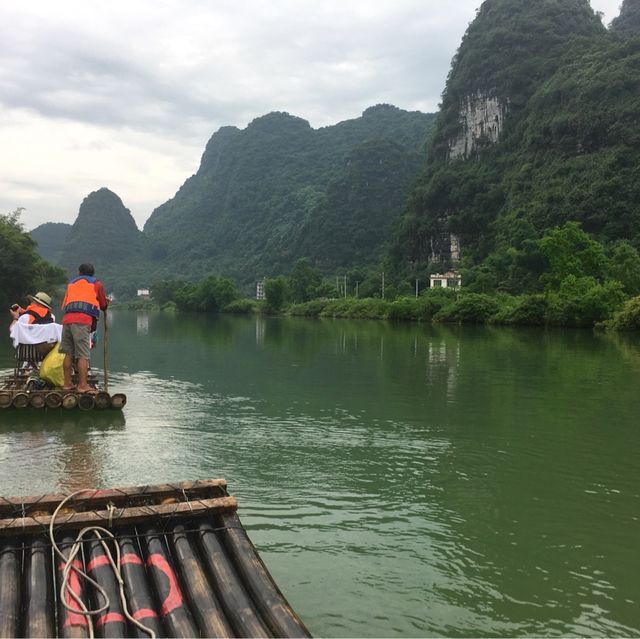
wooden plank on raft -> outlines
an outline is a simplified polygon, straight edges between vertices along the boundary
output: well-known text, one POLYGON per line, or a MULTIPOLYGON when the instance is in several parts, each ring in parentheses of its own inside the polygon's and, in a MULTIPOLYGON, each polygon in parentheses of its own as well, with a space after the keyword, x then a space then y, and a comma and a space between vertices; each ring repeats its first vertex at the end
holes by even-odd
MULTIPOLYGON (((210 491, 214 494, 206 496, 223 496, 226 491, 227 483, 224 478, 217 479, 188 481, 171 484, 164 484, 106 489, 89 489, 70 500, 68 505, 79 511, 86 506, 93 509, 97 506, 112 503, 116 506, 152 499, 157 502, 172 496, 182 500, 186 497, 203 495, 210 491)), ((26 512, 35 507, 40 511, 52 512, 69 495, 55 493, 38 496, 20 497, 0 497, 0 518, 6 518, 24 510, 26 512)))
MULTIPOLYGON (((233 511, 237 510, 237 500, 231 496, 208 499, 198 499, 193 501, 154 505, 139 506, 127 508, 115 508, 107 510, 64 513, 58 515, 55 521, 56 529, 72 529, 82 528, 89 525, 97 525, 109 528, 113 525, 125 525, 148 521, 156 517, 168 517, 182 515, 196 515, 212 514, 233 511)), ((34 515, 0 520, 0 535, 26 533, 41 531, 49 527, 52 517, 48 515, 34 515)))

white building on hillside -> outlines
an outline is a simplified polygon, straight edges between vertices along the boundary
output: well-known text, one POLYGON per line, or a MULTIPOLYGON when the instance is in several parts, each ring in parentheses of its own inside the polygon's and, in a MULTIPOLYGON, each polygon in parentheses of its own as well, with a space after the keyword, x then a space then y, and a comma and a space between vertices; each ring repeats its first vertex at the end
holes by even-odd
POLYGON ((453 271, 442 274, 436 273, 430 275, 430 288, 460 288, 462 284, 461 275, 456 272, 453 271))

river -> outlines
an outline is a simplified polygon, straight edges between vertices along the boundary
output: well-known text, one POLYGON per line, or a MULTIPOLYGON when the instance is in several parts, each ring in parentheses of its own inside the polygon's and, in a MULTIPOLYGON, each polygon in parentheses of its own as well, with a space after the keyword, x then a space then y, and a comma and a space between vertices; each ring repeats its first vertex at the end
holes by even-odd
MULTIPOLYGON (((0 495, 27 495, 49 491, 225 477, 239 502, 239 515, 279 586, 314 635, 331 637, 516 636, 637 636, 640 632, 640 418, 640 339, 613 338, 580 331, 439 327, 359 321, 189 316, 121 311, 110 313, 109 352, 111 390, 129 396, 124 412, 0 411, 0 495)), ((0 346, 0 370, 13 366, 8 340, 0 346)), ((95 368, 102 362, 100 341, 93 359, 95 368)))

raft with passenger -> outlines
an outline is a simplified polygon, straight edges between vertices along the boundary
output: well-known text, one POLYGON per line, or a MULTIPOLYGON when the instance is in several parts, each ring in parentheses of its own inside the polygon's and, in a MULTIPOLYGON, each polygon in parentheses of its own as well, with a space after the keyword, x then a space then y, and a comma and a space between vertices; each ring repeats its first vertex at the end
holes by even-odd
POLYGON ((0 637, 84 637, 93 636, 112 637, 310 637, 308 630, 280 591, 247 534, 236 512, 237 500, 228 494, 224 478, 150 486, 78 491, 74 493, 0 499, 0 637))
MULTIPOLYGON (((103 410, 108 409, 122 410, 127 400, 126 395, 120 393, 110 394, 108 387, 108 374, 106 362, 106 336, 105 340, 105 354, 104 383, 100 384, 98 376, 90 369, 87 381, 90 391, 82 393, 72 390, 63 390, 62 385, 61 355, 58 351, 62 327, 58 323, 38 324, 28 324, 14 323, 9 331, 15 350, 15 364, 12 373, 4 378, 0 386, 0 409, 16 408, 57 409, 103 410)), ((72 382, 77 385, 77 374, 73 373, 72 382)))

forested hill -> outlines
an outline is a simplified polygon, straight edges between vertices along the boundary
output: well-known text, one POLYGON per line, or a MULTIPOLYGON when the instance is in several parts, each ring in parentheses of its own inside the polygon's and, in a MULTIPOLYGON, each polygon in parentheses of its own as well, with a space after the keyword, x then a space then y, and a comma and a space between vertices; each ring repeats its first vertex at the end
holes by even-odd
POLYGON ((66 239, 72 227, 70 224, 49 222, 41 225, 30 232, 31 237, 37 244, 39 254, 45 260, 54 264, 58 263, 62 257, 62 253, 66 239))
POLYGON ((404 211, 408 194, 426 155, 425 145, 436 115, 404 111, 386 104, 368 108, 361 117, 315 130, 304 120, 285 113, 271 113, 255 120, 243 130, 224 126, 213 135, 205 149, 198 172, 187 181, 173 198, 155 210, 141 233, 118 195, 105 188, 90 194, 82 203, 74 226, 46 224, 31 231, 41 253, 73 274, 81 261, 93 262, 99 274, 119 296, 132 296, 136 289, 164 278, 195 280, 211 274, 234 278, 240 283, 252 283, 260 277, 287 273, 298 258, 308 256, 328 274, 337 267, 362 267, 380 260, 391 225, 404 211))
POLYGON ((581 223, 582 228, 604 244, 627 238, 640 247, 640 40, 637 36, 639 0, 624 0, 620 16, 607 31, 586 0, 485 0, 471 24, 452 63, 428 161, 411 196, 408 212, 396 228, 390 256, 398 272, 408 276, 450 264, 460 253, 468 284, 483 278, 487 287, 516 292, 538 287, 541 264, 536 242, 548 229, 572 220, 581 223))
POLYGON ((640 0, 624 0, 618 17, 612 21, 611 30, 615 33, 624 37, 635 37, 640 35, 640 0))
POLYGON ((373 263, 380 257, 391 224, 404 210, 407 194, 424 160, 424 147, 435 116, 414 112, 410 113, 389 105, 368 108, 360 118, 315 130, 304 120, 285 113, 272 113, 256 119, 243 130, 227 126, 216 132, 207 145, 198 172, 186 182, 172 199, 155 210, 145 225, 144 232, 153 245, 154 271, 163 275, 192 278, 211 273, 232 277, 241 282, 250 282, 262 276, 288 272, 298 257, 311 256, 314 263, 328 272, 340 265, 359 266, 373 263))
POLYGON ((130 212, 116 194, 106 188, 101 188, 87 196, 81 204, 77 218, 66 236, 64 245, 57 263, 64 267, 70 276, 77 274, 78 264, 85 262, 92 263, 95 267, 97 277, 104 281, 110 291, 115 290, 118 295, 124 294, 128 296, 135 292, 136 287, 147 285, 149 276, 147 256, 149 252, 147 240, 138 228, 130 212))

